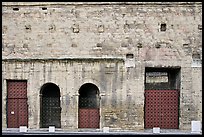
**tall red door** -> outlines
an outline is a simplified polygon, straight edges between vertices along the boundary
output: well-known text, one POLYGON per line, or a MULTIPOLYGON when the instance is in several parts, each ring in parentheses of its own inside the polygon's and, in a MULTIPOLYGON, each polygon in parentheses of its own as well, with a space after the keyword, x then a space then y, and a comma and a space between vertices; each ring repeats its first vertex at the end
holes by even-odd
POLYGON ((7 83, 7 127, 10 128, 19 128, 19 126, 28 126, 28 113, 27 96, 27 82, 25 81, 12 80, 8 80, 7 83))
POLYGON ((178 106, 179 100, 178 102, 179 97, 179 93, 178 90, 145 90, 145 128, 149 128, 158 127, 166 129, 177 129, 179 128, 178 117, 178 106))

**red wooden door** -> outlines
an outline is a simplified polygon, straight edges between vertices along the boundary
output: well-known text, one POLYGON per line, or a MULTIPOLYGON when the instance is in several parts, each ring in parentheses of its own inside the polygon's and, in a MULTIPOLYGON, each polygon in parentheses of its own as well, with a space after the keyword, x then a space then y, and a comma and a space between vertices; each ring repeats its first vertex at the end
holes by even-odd
POLYGON ((149 128, 158 127, 168 129, 178 129, 178 105, 179 101, 178 100, 179 98, 179 94, 177 90, 145 90, 145 128, 149 128))
POLYGON ((99 128, 99 109, 97 108, 93 109, 87 108, 89 109, 79 109, 79 128, 99 128))
POLYGON ((25 81, 14 81, 9 80, 8 82, 7 80, 7 127, 10 128, 17 128, 20 126, 28 126, 28 113, 27 96, 27 82, 25 81))

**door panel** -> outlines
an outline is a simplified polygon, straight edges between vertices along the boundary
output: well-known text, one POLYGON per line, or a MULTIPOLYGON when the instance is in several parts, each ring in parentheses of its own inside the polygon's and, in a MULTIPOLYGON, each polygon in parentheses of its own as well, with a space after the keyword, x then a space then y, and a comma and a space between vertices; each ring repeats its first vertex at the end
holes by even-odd
POLYGON ((89 128, 89 118, 90 120, 89 113, 89 109, 79 109, 79 128, 89 128))
POLYGON ((47 127, 52 126, 50 125, 57 127, 55 128, 60 128, 61 126, 61 112, 60 101, 58 97, 43 97, 42 102, 42 127, 47 127))
POLYGON ((178 92, 175 90, 164 90, 160 92, 160 122, 161 127, 166 128, 173 128, 171 129, 176 128, 177 130, 178 126, 178 92))
POLYGON ((10 128, 17 128, 19 127, 18 122, 18 116, 19 118, 18 113, 18 99, 8 99, 7 102, 8 106, 7 104, 7 127, 10 128))
POLYGON ((178 129, 178 100, 179 94, 177 90, 145 90, 145 128, 151 128, 156 127, 174 129, 178 129))
POLYGON ((7 97, 10 98, 27 98, 27 82, 25 81, 8 81, 7 84, 7 92, 8 90, 7 94, 8 93, 7 97))
POLYGON ((79 109, 79 128, 99 128, 99 109, 97 108, 95 109, 79 109))
POLYGON ((159 102, 158 97, 159 99, 159 94, 156 92, 146 92, 145 90, 145 124, 146 128, 158 127, 159 125, 159 102))
POLYGON ((28 112, 27 99, 18 99, 18 107, 19 109, 18 110, 19 114, 18 112, 19 120, 19 126, 27 126, 28 124, 28 112))
POLYGON ((89 112, 89 119, 90 123, 88 124, 90 124, 90 128, 99 128, 99 109, 90 109, 89 112))

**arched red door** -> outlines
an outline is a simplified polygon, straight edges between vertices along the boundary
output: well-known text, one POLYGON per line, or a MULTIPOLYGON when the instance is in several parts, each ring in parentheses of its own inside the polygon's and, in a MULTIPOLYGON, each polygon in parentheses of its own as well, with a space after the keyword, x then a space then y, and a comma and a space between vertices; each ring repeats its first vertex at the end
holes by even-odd
POLYGON ((98 95, 99 91, 97 87, 93 84, 89 83, 85 83, 87 84, 82 85, 79 91, 79 112, 78 127, 81 128, 99 128, 100 119, 99 110, 99 100, 98 95))

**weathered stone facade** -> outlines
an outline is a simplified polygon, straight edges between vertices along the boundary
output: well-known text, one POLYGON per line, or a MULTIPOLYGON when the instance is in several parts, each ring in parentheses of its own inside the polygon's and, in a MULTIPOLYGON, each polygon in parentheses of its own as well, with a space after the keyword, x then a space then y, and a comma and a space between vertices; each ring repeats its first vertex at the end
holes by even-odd
POLYGON ((144 110, 145 72, 145 68, 149 67, 156 68, 180 68, 179 129, 191 129, 191 120, 197 120, 202 121, 202 85, 201 81, 202 67, 202 5, 198 2, 153 2, 147 3, 143 2, 89 3, 85 2, 77 3, 65 2, 36 3, 15 2, 13 3, 3 3, 2 10, 2 94, 2 127, 6 129, 7 125, 6 105, 7 93, 6 80, 12 79, 17 80, 27 80, 28 112, 28 127, 33 129, 40 128, 40 91, 42 86, 46 83, 55 83, 60 89, 61 117, 61 129, 78 129, 78 106, 79 90, 82 85, 86 83, 93 83, 98 87, 100 100, 100 129, 104 127, 109 127, 115 129, 125 129, 140 130, 144 129, 144 110), (164 26, 164 30, 160 29, 164 26))

